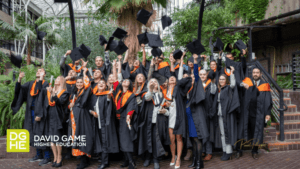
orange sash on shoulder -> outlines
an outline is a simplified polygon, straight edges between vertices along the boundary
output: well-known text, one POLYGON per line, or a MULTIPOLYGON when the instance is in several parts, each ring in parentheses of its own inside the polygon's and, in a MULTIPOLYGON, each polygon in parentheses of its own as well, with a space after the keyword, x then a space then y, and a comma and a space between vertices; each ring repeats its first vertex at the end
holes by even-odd
POLYGON ((260 85, 256 88, 260 91, 270 91, 270 87, 269 83, 265 83, 260 85))
POLYGON ((82 66, 80 69, 76 70, 75 64, 74 66, 72 63, 67 64, 70 66, 72 70, 73 70, 77 73, 80 73, 82 68, 82 66))
POLYGON ((158 66, 158 70, 163 68, 169 66, 169 63, 167 62, 161 62, 158 66))
MULTIPOLYGON (((55 101, 51 101, 51 94, 48 90, 47 92, 47 95, 49 106, 55 106, 55 101)), ((60 97, 65 91, 66 90, 62 90, 57 96, 59 99, 60 97)))
MULTIPOLYGON (((38 89, 36 93, 34 93, 34 92, 36 84, 36 79, 32 86, 30 92, 31 97, 32 96, 36 96, 37 95, 39 90, 38 89)), ((44 84, 45 80, 44 81, 43 79, 42 84, 44 84)))

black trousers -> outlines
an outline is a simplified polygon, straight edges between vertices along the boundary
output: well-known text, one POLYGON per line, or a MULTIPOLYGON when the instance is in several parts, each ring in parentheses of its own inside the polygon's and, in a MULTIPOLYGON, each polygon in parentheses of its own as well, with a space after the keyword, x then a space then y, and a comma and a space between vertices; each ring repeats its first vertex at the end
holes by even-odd
MULTIPOLYGON (((254 141, 255 144, 258 141, 256 140, 258 139, 254 138, 255 129, 256 121, 256 117, 253 117, 249 116, 248 119, 248 139, 251 140, 253 140, 253 141, 251 141, 251 146, 253 142, 254 141)), ((237 151, 241 152, 243 148, 243 144, 241 147, 241 142, 240 140, 237 144, 237 151)), ((257 154, 258 152, 258 146, 253 146, 252 149, 252 154, 257 154)), ((245 140, 242 142, 245 143, 245 140)))
POLYGON ((153 158, 153 160, 154 163, 158 163, 159 161, 158 162, 157 151, 156 136, 156 123, 152 123, 151 133, 152 149, 152 153, 149 153, 147 150, 146 155, 146 160, 150 160, 151 158, 151 154, 153 158))

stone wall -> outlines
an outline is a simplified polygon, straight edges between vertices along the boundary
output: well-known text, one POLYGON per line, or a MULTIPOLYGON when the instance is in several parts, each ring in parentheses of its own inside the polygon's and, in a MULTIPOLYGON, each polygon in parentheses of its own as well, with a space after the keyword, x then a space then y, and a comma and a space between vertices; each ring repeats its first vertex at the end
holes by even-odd
POLYGON ((4 20, 2 21, 9 23, 11 25, 13 25, 12 18, 11 16, 7 14, 0 10, 0 20, 4 20))

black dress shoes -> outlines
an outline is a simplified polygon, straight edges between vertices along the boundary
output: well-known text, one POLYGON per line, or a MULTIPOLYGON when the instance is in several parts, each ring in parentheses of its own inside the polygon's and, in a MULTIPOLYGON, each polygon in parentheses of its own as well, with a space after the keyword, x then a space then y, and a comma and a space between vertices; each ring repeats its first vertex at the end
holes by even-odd
POLYGON ((109 164, 102 164, 97 168, 99 169, 103 169, 109 167, 109 164))
POLYGON ((129 161, 127 160, 123 161, 125 162, 119 167, 124 168, 129 166, 129 161))
POLYGON ((254 153, 256 154, 252 154, 253 159, 257 160, 258 158, 258 154, 254 153))
POLYGON ((236 157, 234 158, 239 159, 241 156, 242 158, 243 153, 244 152, 237 152, 236 155, 236 157))
POLYGON ((150 164, 150 160, 146 159, 143 165, 144 167, 148 167, 150 164))

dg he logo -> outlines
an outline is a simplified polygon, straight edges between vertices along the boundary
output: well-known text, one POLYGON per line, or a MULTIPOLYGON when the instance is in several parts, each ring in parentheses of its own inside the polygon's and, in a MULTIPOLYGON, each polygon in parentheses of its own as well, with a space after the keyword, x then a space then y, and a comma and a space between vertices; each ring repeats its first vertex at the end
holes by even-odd
POLYGON ((30 137, 28 130, 24 129, 7 129, 7 152, 28 152, 30 151, 29 147, 30 147, 30 137))

